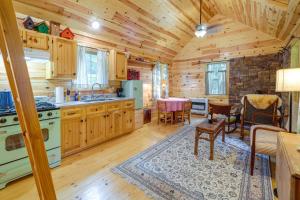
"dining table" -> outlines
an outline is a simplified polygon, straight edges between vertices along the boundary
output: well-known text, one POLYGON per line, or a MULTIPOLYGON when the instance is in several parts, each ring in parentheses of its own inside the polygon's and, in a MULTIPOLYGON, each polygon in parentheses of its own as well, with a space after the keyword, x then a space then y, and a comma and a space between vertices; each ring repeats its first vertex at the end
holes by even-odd
POLYGON ((167 98, 161 98, 157 100, 160 101, 166 102, 166 110, 164 111, 168 112, 171 112, 182 111, 184 107, 184 103, 190 101, 190 99, 184 98, 180 98, 171 97, 167 98))

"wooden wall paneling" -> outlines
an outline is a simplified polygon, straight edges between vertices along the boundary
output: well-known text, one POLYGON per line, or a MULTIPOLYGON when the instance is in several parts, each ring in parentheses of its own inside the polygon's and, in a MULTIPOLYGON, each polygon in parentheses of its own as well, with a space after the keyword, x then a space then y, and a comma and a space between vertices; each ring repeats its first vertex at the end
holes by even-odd
POLYGON ((47 156, 37 114, 31 85, 22 47, 22 42, 20 37, 13 5, 11 0, 1 1, 0 14, 0 46, 3 58, 8 60, 3 61, 9 78, 9 82, 11 87, 17 112, 19 118, 24 140, 29 157, 40 199, 47 199, 52 200, 56 199, 56 196, 48 162, 47 156))

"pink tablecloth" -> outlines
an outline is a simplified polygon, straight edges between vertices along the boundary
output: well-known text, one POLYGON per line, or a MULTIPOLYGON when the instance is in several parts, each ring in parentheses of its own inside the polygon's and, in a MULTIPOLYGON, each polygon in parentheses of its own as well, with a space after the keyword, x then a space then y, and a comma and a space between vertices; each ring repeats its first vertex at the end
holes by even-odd
POLYGON ((189 101, 189 99, 181 98, 168 98, 164 99, 158 99, 158 101, 161 101, 166 102, 166 110, 163 111, 172 112, 179 111, 183 110, 184 106, 184 103, 188 101, 189 101))

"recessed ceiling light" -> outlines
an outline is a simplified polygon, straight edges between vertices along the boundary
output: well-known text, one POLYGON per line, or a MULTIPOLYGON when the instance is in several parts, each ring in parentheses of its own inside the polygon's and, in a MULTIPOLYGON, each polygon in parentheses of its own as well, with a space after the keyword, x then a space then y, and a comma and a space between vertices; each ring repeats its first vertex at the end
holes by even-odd
POLYGON ((92 28, 96 30, 97 29, 99 29, 100 25, 101 24, 97 21, 93 21, 91 25, 92 25, 92 28))

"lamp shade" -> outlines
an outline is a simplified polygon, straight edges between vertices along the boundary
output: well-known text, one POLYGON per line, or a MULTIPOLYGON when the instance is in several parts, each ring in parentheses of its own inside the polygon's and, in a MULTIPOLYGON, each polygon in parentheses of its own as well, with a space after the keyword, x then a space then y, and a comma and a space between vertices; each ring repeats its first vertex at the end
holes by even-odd
POLYGON ((300 68, 289 68, 285 69, 281 69, 277 71, 276 76, 276 92, 293 92, 300 91, 300 68))

